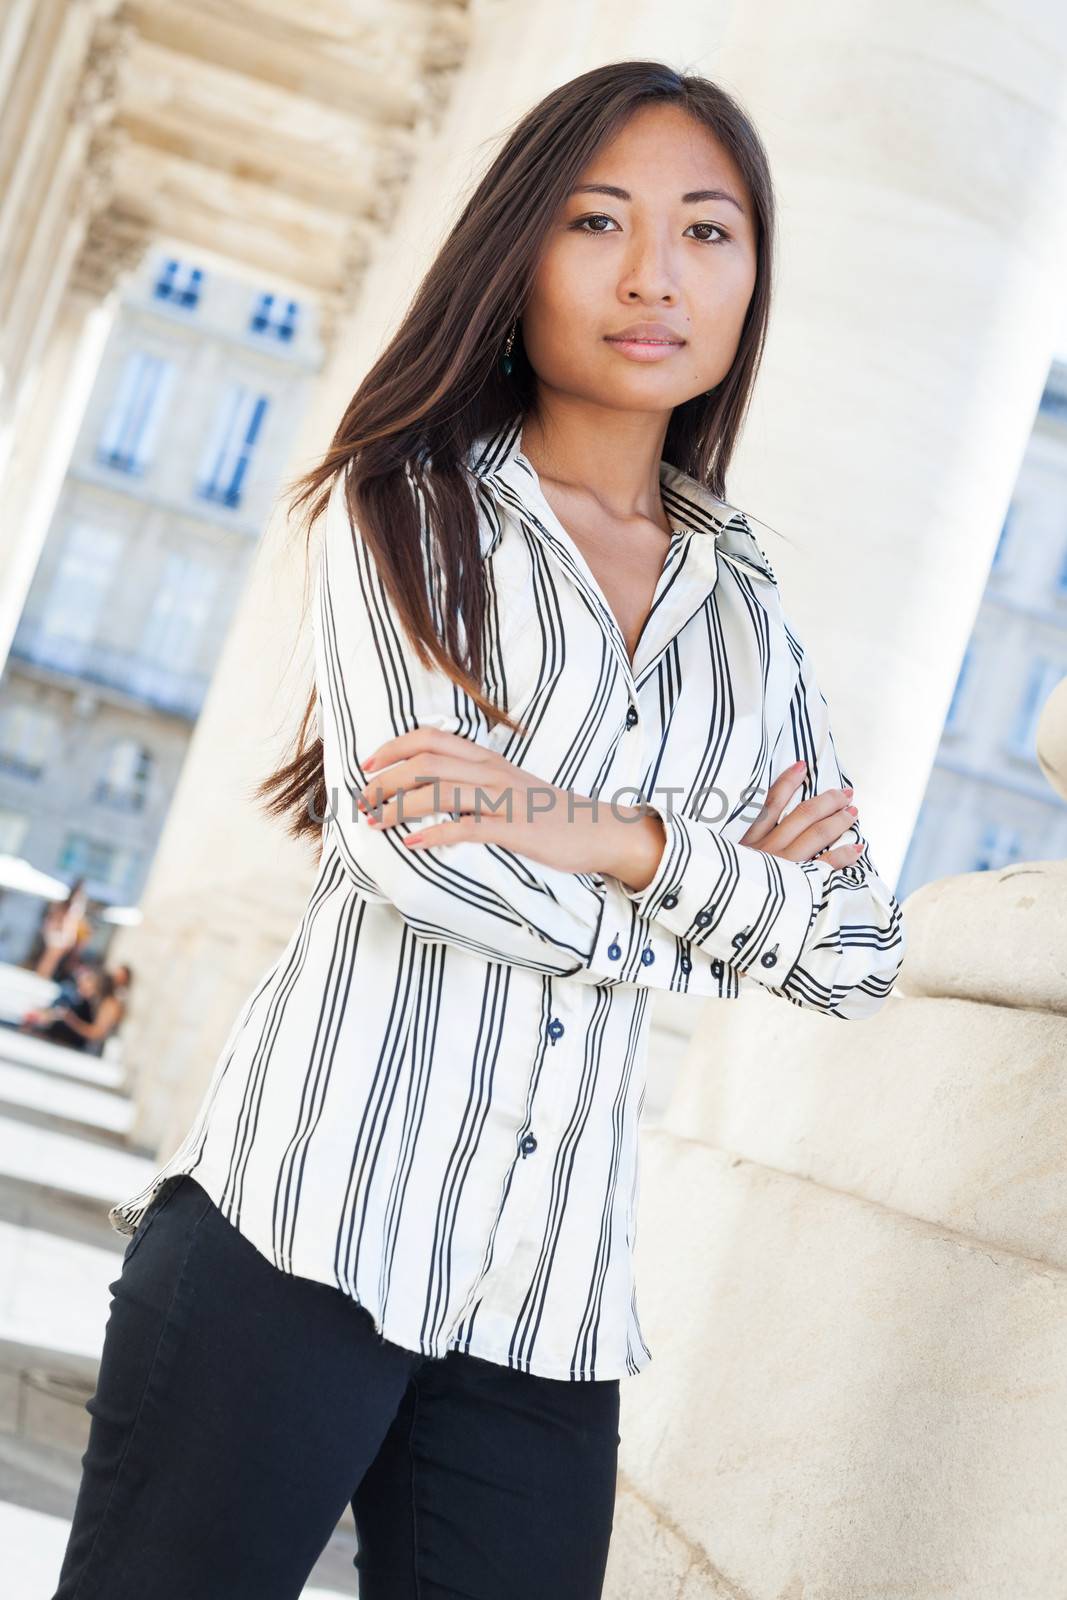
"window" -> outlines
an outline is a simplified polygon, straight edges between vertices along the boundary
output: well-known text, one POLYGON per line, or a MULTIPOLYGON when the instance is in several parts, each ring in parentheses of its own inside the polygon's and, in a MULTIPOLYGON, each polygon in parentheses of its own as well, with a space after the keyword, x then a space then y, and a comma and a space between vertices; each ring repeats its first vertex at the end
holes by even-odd
POLYGON ((271 337, 289 343, 295 335, 299 314, 299 304, 295 301, 276 296, 272 293, 262 293, 256 299, 249 325, 249 331, 255 334, 271 337))
POLYGON ((172 552, 167 557, 158 587, 143 632, 139 652, 141 659, 177 672, 187 672, 195 669, 204 629, 214 602, 219 579, 218 569, 192 557, 172 552))
POLYGON ((234 508, 240 505, 254 449, 261 434, 269 403, 269 396, 255 392, 242 384, 232 384, 224 395, 202 463, 198 493, 204 498, 234 508))
POLYGON ((4 711, 0 725, 0 770, 19 777, 34 780, 40 777, 51 749, 56 729, 55 720, 51 713, 30 705, 11 705, 4 711))
POLYGON ((1009 535, 1009 531, 1016 512, 1016 506, 1013 501, 1009 506, 1000 530, 991 565, 991 571, 999 571, 1003 569, 1005 553, 1009 535))
POLYGON ((140 862, 138 852, 117 847, 82 833, 71 832, 66 835, 56 861, 56 870, 59 874, 70 877, 80 876, 112 891, 132 896, 140 862))
POLYGON ((201 268, 181 263, 177 259, 171 258, 163 262, 153 287, 154 298, 185 309, 195 308, 199 301, 203 282, 203 272, 201 268))
POLYGON ((127 811, 140 811, 144 809, 153 762, 151 751, 138 740, 124 738, 115 742, 107 752, 100 775, 93 792, 94 801, 127 811))
POLYGON ((994 823, 986 827, 973 862, 972 871, 994 870, 1022 857, 1022 839, 1018 830, 1007 825, 994 823))
POLYGON ((142 475, 151 461, 174 376, 173 362, 142 350, 129 353, 123 366, 97 448, 97 461, 113 469, 134 475, 142 475))
POLYGON ((111 588, 120 555, 125 546, 124 536, 115 530, 79 522, 70 527, 62 554, 43 607, 41 630, 44 635, 87 643, 95 637, 101 609, 111 588))
POLYGON ((1043 708, 1050 694, 1065 675, 1065 668, 1062 662, 1039 657, 1032 662, 1028 679, 1019 707, 1015 723, 1009 738, 1009 746, 1015 755, 1036 761, 1036 740, 1037 728, 1043 708))
POLYGON ((30 818, 27 814, 0 808, 0 853, 15 856, 20 855, 29 826, 30 818))
POLYGON ((965 686, 970 677, 973 664, 974 646, 973 640, 968 642, 959 670, 944 725, 944 731, 952 733, 958 732, 961 724, 961 707, 963 703, 965 686))

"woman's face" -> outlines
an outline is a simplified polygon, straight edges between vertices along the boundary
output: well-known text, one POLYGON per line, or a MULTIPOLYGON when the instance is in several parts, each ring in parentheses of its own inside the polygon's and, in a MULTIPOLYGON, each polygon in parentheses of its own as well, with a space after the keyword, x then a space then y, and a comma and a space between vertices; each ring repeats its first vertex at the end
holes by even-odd
POLYGON ((542 388, 619 409, 669 413, 673 407, 713 387, 725 377, 734 359, 755 282, 757 257, 752 203, 736 163, 708 130, 675 105, 657 105, 640 109, 578 177, 584 191, 569 194, 548 236, 521 324, 523 344, 542 388), (627 346, 614 338, 638 322, 659 323, 677 343, 627 346), (720 191, 709 198, 683 198, 705 191, 720 191))

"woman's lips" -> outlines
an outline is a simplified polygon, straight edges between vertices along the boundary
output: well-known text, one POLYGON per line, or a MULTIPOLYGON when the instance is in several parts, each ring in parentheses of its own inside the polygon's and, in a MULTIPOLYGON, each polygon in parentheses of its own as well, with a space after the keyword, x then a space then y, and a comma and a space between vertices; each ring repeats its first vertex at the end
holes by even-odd
POLYGON ((652 361, 663 359, 671 353, 683 348, 684 341, 676 341, 664 339, 640 338, 623 338, 607 336, 606 340, 622 353, 632 359, 643 361, 652 361))

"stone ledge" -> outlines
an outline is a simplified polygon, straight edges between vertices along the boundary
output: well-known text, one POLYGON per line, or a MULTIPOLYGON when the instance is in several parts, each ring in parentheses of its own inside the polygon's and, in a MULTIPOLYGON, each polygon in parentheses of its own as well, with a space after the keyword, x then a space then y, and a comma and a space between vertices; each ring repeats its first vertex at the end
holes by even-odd
POLYGON ((892 1000, 876 1018, 842 1027, 839 1021, 753 994, 746 1018, 730 1013, 717 1034, 713 1053, 696 1040, 656 1125, 676 1134, 1014 1252, 1067 1268, 1067 1073, 1067 1018, 1054 1013, 997 1007, 953 999, 892 1000))
POLYGON ((992 1005, 1051 1011, 1067 1016, 1067 861, 1016 862, 1001 869, 937 879, 916 889, 902 904, 908 943, 894 995, 962 998, 992 1005))
MULTIPOLYGON (((638 1250, 638 1310, 654 1362, 622 1387, 620 1469, 641 1500, 619 1502, 620 1542, 648 1574, 660 1564, 687 1573, 686 1600, 720 1600, 716 1580, 689 1564, 689 1548, 703 1552, 710 1574, 728 1574, 738 1597, 833 1596, 833 1600, 942 1595, 978 1600, 1045 1600, 1062 1588, 1061 1490, 1067 1470, 1067 1274, 960 1238, 913 1219, 655 1131, 645 1141, 638 1250), (672 1531, 665 1545, 657 1511, 661 1507, 672 1531)), ((623 1573, 605 1600, 638 1595, 623 1573)), ((655 1581, 643 1593, 675 1593, 655 1581)))

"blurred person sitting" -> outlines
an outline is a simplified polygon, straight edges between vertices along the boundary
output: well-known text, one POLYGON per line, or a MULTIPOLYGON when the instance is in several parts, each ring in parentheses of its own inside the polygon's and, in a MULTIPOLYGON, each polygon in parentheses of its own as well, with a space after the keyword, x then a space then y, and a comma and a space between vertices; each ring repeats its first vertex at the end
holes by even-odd
POLYGON ((107 1040, 115 1035, 126 1016, 129 989, 132 983, 132 969, 126 964, 122 964, 112 973, 105 970, 100 973, 99 992, 95 1011, 91 1020, 85 1021, 70 1008, 62 1011, 62 1019, 69 1028, 84 1041, 83 1048, 90 1054, 101 1055, 107 1040))
POLYGON ((91 1025, 94 1021, 106 977, 109 984, 114 981, 98 966, 84 959, 76 969, 75 978, 77 993, 73 999, 64 997, 47 1008, 25 1012, 19 1029, 77 1050, 85 1051, 90 1040, 78 1028, 91 1025))

